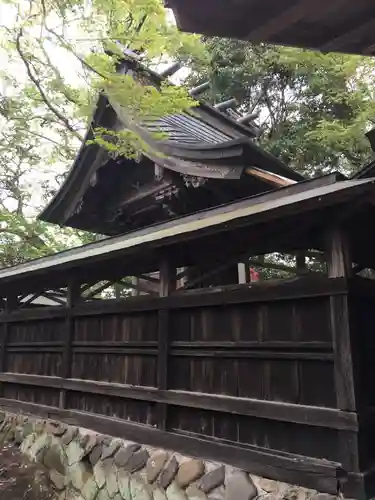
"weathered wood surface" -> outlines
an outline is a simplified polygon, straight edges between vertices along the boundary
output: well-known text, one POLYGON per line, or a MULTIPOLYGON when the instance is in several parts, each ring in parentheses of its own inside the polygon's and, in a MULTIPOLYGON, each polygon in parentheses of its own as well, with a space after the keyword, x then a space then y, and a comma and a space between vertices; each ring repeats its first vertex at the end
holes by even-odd
POLYGON ((298 279, 278 284, 247 285, 199 290, 170 295, 176 278, 165 268, 161 276, 163 297, 133 297, 129 299, 84 303, 70 299, 68 308, 60 307, 6 312, 1 315, 2 329, 7 328, 8 338, 3 350, 6 360, 0 378, 4 400, 53 408, 89 419, 112 417, 134 424, 141 424, 140 434, 151 428, 159 429, 158 438, 170 433, 179 450, 178 440, 188 444, 202 439, 202 453, 214 446, 229 446, 231 461, 238 464, 250 449, 257 452, 253 457, 281 454, 302 455, 315 459, 324 459, 343 464, 348 472, 359 474, 357 435, 364 420, 359 420, 355 395, 356 382, 351 354, 350 308, 348 300, 348 282, 344 279, 298 279))

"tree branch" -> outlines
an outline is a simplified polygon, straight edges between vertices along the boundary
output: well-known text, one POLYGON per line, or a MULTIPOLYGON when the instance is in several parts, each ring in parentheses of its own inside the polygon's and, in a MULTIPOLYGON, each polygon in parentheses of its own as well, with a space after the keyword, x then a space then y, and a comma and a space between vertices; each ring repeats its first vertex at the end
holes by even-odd
POLYGON ((84 139, 71 125, 68 119, 50 102, 41 85, 38 79, 34 75, 32 71, 32 66, 24 54, 21 47, 22 29, 21 27, 16 39, 16 48, 19 55, 26 69, 27 74, 29 78, 36 87, 44 103, 48 108, 64 125, 73 135, 81 141, 84 139))

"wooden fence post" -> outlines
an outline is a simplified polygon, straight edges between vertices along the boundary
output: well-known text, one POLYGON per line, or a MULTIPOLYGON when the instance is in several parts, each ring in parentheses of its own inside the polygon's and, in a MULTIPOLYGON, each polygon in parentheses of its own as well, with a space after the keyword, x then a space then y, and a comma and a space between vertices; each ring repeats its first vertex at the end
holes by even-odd
MULTIPOLYGON (((169 310, 161 308, 158 312, 158 352, 157 375, 157 385, 159 390, 168 390, 168 354, 170 341, 169 336, 169 310)), ((160 297, 167 297, 176 287, 176 269, 172 267, 170 262, 166 256, 160 263, 160 286, 159 293, 160 297)), ((160 429, 165 430, 167 427, 167 403, 158 403, 158 420, 157 424, 160 429)))
MULTIPOLYGON (((74 338, 75 321, 73 309, 80 296, 80 283, 72 278, 68 283, 67 292, 66 315, 65 321, 64 342, 64 346, 62 364, 62 371, 61 375, 63 379, 70 378, 72 366, 72 345, 74 338)), ((66 406, 66 389, 60 389, 59 406, 63 410, 66 406)))
MULTIPOLYGON (((335 295, 330 297, 330 314, 334 353, 334 372, 337 408, 341 410, 354 412, 358 411, 356 399, 356 380, 355 367, 353 361, 353 346, 351 340, 351 327, 348 296, 344 295, 335 295)), ((340 226, 330 228, 326 236, 326 253, 328 274, 329 278, 350 278, 352 274, 352 263, 350 243, 347 234, 340 226)), ((355 472, 359 472, 358 445, 358 435, 354 432, 339 431, 338 438, 340 459, 344 468, 355 472)))
MULTIPOLYGON (((9 334, 9 322, 3 322, 1 326, 1 341, 0 360, 0 373, 3 373, 7 371, 7 346, 9 334)), ((13 295, 7 295, 6 299, 4 302, 4 310, 2 314, 7 315, 13 310, 17 308, 18 304, 17 296, 13 295)), ((1 384, 1 396, 4 397, 4 384, 1 384)))

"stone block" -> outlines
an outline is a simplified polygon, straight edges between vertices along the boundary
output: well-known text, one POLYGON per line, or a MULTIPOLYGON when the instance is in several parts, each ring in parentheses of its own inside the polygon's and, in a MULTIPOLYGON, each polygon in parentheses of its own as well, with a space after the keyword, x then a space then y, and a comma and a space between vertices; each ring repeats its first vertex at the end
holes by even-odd
POLYGON ((103 464, 101 461, 97 462, 93 468, 93 473, 96 483, 97 484, 99 488, 101 488, 105 485, 106 479, 106 472, 103 464))
POLYGON ((63 448, 57 443, 53 443, 47 450, 44 455, 43 462, 45 466, 49 469, 53 469, 57 470, 60 474, 65 474, 66 459, 63 448))
POLYGON ((14 443, 18 446, 22 443, 23 439, 23 434, 22 427, 18 427, 15 429, 14 436, 14 443))
POLYGON ((28 436, 33 433, 33 424, 30 422, 26 422, 22 428, 22 434, 24 440, 27 436, 28 436))
POLYGON ((194 484, 191 484, 186 490, 186 494, 189 500, 207 500, 207 497, 205 493, 194 484))
POLYGON ((130 474, 126 471, 123 469, 119 469, 117 473, 117 482, 118 480, 119 491, 121 495, 124 500, 132 500, 131 496, 130 487, 130 474))
POLYGON ((153 483, 157 478, 163 469, 165 464, 167 461, 169 456, 167 452, 159 450, 152 454, 147 463, 146 467, 147 479, 149 483, 153 483))
POLYGON ((80 442, 81 447, 84 448, 85 452, 85 456, 91 452, 97 443, 97 435, 93 434, 88 434, 84 436, 80 442))
POLYGON ((45 429, 46 432, 58 437, 62 436, 65 432, 66 431, 66 427, 65 425, 61 423, 56 421, 51 420, 47 422, 45 429))
POLYGON ((34 432, 37 434, 41 434, 44 433, 45 429, 45 425, 44 421, 40 420, 35 420, 33 424, 34 428, 34 432))
POLYGON ((103 460, 110 457, 114 456, 116 452, 117 452, 121 445, 121 442, 118 440, 114 440, 108 445, 103 446, 103 448, 101 458, 103 460))
POLYGON ((81 462, 73 464, 66 469, 68 481, 70 482, 77 491, 82 491, 84 485, 91 475, 86 466, 81 462))
POLYGON ((69 445, 72 440, 77 436, 79 431, 77 427, 72 426, 68 426, 66 430, 66 431, 62 437, 62 441, 65 446, 69 445))
POLYGON ((102 444, 98 443, 96 444, 95 444, 91 451, 89 455, 89 460, 92 465, 95 466, 98 462, 101 456, 102 452, 102 444))
POLYGON ((248 475, 244 472, 237 470, 228 473, 225 484, 226 488, 225 495, 225 500, 252 500, 257 497, 257 489, 252 481, 248 475))
POLYGON ((138 444, 134 443, 132 443, 123 448, 120 448, 117 452, 115 456, 115 463, 117 467, 124 467, 128 462, 135 452, 136 452, 142 447, 138 444))
POLYGON ((80 446, 79 441, 74 439, 67 446, 65 451, 67 457, 68 465, 72 465, 75 463, 80 462, 85 453, 85 450, 80 446))
POLYGON ((177 484, 182 488, 186 488, 190 484, 198 479, 204 474, 205 470, 203 460, 191 459, 180 464, 177 474, 176 479, 177 484))
POLYGON ((42 434, 37 437, 35 441, 31 446, 28 454, 31 460, 37 462, 42 462, 44 454, 49 446, 50 442, 50 438, 51 437, 46 434, 42 434))
POLYGON ((221 485, 225 483, 225 469, 224 465, 214 469, 204 475, 198 482, 198 486, 203 492, 208 493, 221 485))
POLYGON ((164 470, 161 473, 159 477, 158 482, 162 488, 166 489, 171 483, 175 477, 177 473, 178 469, 178 463, 175 457, 173 455, 171 458, 165 466, 164 470))
POLYGON ((107 464, 108 465, 104 467, 105 473, 106 487, 109 495, 112 500, 119 491, 119 486, 118 484, 116 470, 112 460, 111 465, 107 464))
POLYGON ((53 469, 49 471, 49 477, 51 482, 56 490, 61 491, 65 489, 66 485, 66 480, 64 475, 54 469, 53 469))
POLYGON ((104 489, 99 490, 97 497, 97 500, 111 500, 106 489, 107 488, 102 488, 104 489))
POLYGON ((87 500, 95 500, 96 497, 98 493, 99 489, 93 477, 91 475, 86 481, 82 489, 81 493, 84 499, 87 500))
POLYGON ((146 449, 140 449, 140 450, 132 454, 132 455, 125 465, 122 467, 126 470, 132 473, 137 471, 144 467, 146 465, 148 458, 149 460, 149 455, 146 449))
POLYGON ((149 490, 144 482, 138 477, 134 476, 130 478, 130 488, 131 496, 132 500, 152 500, 152 498, 149 490))
POLYGON ((24 439, 20 447, 21 454, 22 453, 27 455, 30 456, 29 452, 31 447, 35 441, 37 437, 35 433, 31 433, 24 439))
POLYGON ((174 481, 167 487, 166 492, 167 500, 187 500, 187 497, 184 491, 179 486, 176 481, 174 481))

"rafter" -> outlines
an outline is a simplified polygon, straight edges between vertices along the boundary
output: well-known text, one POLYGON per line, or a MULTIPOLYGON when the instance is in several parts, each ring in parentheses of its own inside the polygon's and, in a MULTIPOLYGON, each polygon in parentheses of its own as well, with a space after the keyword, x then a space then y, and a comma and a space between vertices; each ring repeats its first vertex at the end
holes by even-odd
POLYGON ((324 52, 336 51, 340 49, 344 46, 361 38, 365 34, 369 34, 373 35, 375 28, 375 19, 372 17, 364 23, 355 27, 349 31, 345 31, 342 35, 335 37, 325 44, 321 46, 321 50, 324 52))
POLYGON ((267 21, 258 27, 254 29, 248 34, 247 38, 253 42, 259 42, 269 38, 278 33, 283 31, 311 13, 315 12, 317 8, 317 5, 325 3, 325 1, 320 0, 313 2, 310 0, 303 0, 282 11, 279 15, 272 17, 267 21))

